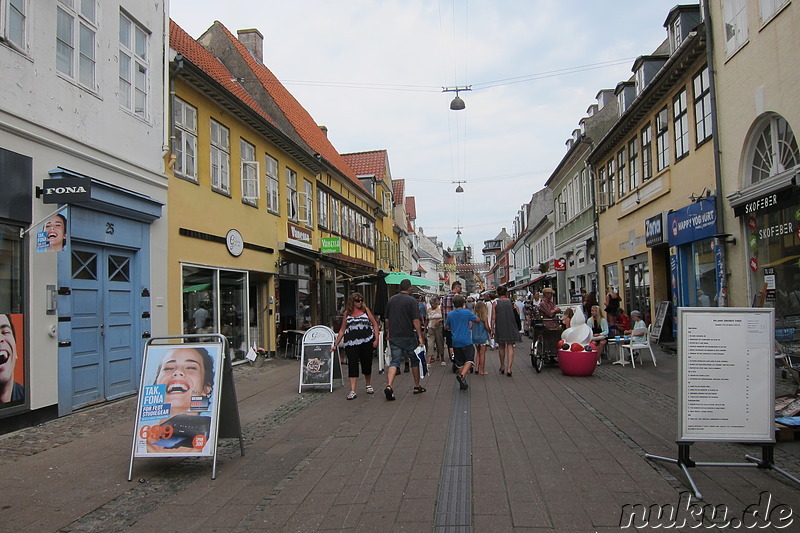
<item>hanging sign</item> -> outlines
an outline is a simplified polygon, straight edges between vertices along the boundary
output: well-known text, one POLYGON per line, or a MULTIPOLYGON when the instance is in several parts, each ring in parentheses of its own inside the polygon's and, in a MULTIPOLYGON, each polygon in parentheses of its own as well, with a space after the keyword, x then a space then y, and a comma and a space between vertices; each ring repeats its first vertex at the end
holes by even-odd
POLYGON ((342 249, 341 242, 341 237, 321 237, 321 244, 320 253, 341 253, 342 249))
POLYGON ((48 204, 71 203, 86 202, 91 200, 91 178, 85 177, 79 178, 71 178, 49 179, 43 180, 43 203, 48 204))

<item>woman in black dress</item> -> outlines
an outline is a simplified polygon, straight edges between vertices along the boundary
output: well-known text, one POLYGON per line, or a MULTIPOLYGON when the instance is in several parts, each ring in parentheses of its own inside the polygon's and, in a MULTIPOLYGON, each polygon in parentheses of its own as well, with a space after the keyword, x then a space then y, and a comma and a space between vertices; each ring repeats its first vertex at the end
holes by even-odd
POLYGON ((521 341, 516 314, 518 312, 513 302, 508 297, 506 287, 499 287, 497 290, 498 300, 493 304, 492 321, 492 329, 495 339, 499 346, 500 369, 500 373, 506 373, 507 376, 512 376, 512 369, 514 354, 514 344, 521 341))

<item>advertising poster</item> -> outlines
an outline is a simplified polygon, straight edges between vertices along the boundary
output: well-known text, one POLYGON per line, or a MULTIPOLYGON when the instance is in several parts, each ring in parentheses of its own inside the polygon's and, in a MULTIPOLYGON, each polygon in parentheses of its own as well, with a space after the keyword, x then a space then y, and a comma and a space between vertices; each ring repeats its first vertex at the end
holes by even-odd
POLYGON ((36 233, 36 252, 60 252, 66 249, 68 220, 66 214, 66 209, 53 215, 44 221, 40 231, 36 233))
POLYGON ((220 344, 199 343, 193 344, 150 345, 146 348, 143 364, 143 376, 137 412, 135 442, 135 457, 162 456, 213 456, 216 444, 216 424, 221 385, 222 365, 222 348, 220 344))
POLYGON ((24 330, 23 314, 0 314, 0 410, 7 407, 23 404, 25 400, 25 371, 24 342, 23 334, 24 330))

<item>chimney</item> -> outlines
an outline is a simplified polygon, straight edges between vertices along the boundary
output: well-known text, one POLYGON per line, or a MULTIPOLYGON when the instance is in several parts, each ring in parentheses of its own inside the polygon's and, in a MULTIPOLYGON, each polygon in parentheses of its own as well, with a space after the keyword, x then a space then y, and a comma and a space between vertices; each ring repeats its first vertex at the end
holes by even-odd
POLYGON ((327 138, 328 135, 328 129, 326 126, 322 125, 320 125, 320 128, 323 133, 327 138))
POLYGON ((259 30, 254 28, 252 29, 246 29, 238 30, 237 33, 238 40, 247 48, 259 63, 263 64, 263 36, 259 30))

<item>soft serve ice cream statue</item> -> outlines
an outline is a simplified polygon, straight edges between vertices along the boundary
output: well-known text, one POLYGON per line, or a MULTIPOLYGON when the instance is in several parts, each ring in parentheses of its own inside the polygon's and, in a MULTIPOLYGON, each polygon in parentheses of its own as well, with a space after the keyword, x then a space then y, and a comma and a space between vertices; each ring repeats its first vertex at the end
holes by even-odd
POLYGON ((573 307, 574 314, 570 323, 571 327, 567 329, 563 332, 561 337, 565 344, 572 346, 576 344, 583 346, 589 345, 592 338, 592 329, 586 324, 586 320, 580 305, 573 307))

